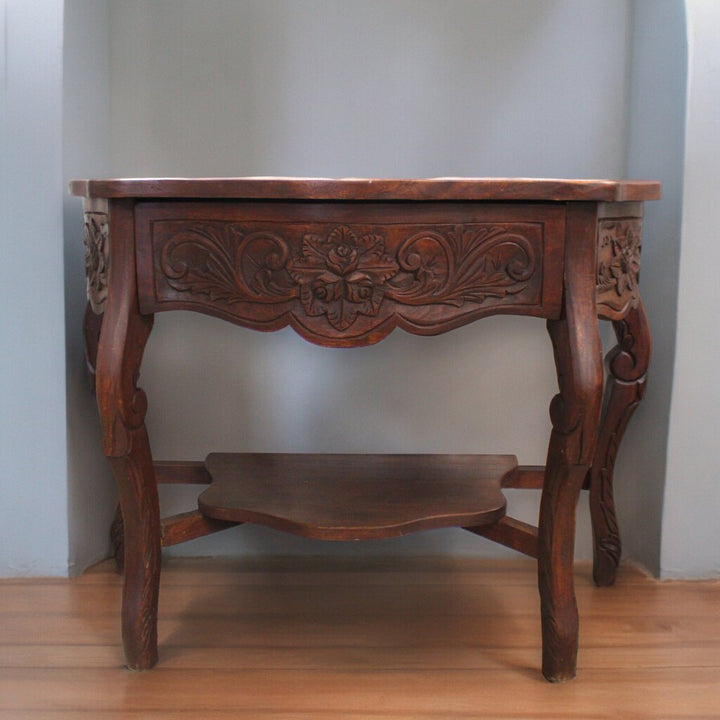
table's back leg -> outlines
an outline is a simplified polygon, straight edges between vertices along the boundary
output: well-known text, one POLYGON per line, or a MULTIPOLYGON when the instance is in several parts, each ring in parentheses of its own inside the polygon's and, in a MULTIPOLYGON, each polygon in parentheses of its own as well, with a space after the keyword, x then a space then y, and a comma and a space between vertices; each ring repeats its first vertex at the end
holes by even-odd
POLYGON ((109 287, 98 348, 95 385, 103 430, 104 451, 110 462, 118 485, 124 530, 124 577, 122 611, 122 631, 127 665, 132 669, 141 670, 151 668, 157 661, 157 609, 161 553, 159 505, 149 441, 145 426, 146 402, 145 394, 137 385, 142 355, 153 324, 153 316, 138 313, 135 277, 133 211, 132 204, 117 201, 110 207, 110 264, 109 287))
POLYGON ((538 535, 538 571, 543 639, 543 673, 548 680, 558 682, 575 676, 578 641, 578 614, 574 588, 573 569, 576 507, 580 491, 594 452, 602 398, 602 370, 601 347, 596 317, 595 296, 595 236, 596 218, 594 206, 577 204, 569 208, 565 265, 566 291, 562 318, 548 321, 548 330, 553 344, 560 391, 551 404, 552 430, 541 502, 538 535))
POLYGON ((635 308, 630 309, 626 317, 613 323, 618 343, 608 356, 609 374, 607 382, 607 403, 589 481, 589 496, 594 545, 594 560, 593 577, 597 586, 608 586, 614 583, 621 554, 621 541, 616 517, 613 493, 613 479, 616 456, 626 427, 635 409, 644 395, 651 347, 649 328, 642 303, 640 300, 635 308))
MULTIPOLYGON (((88 301, 84 317, 83 330, 85 345, 85 353, 89 384, 91 392, 95 393, 95 382, 98 346, 104 313, 104 307, 98 308, 96 313, 92 303, 88 301)), ((117 571, 122 575, 124 558, 124 533, 121 506, 118 504, 111 526, 110 535, 112 549, 117 571)))

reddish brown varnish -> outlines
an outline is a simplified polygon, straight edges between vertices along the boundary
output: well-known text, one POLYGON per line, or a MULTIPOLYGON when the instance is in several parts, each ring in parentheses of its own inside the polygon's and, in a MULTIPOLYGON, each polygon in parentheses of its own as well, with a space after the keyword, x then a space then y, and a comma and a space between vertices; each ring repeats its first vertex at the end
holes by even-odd
POLYGON ((644 201, 660 197, 659 183, 621 181, 439 178, 424 180, 238 178, 212 179, 83 180, 71 183, 71 193, 84 196, 89 301, 85 322, 87 358, 103 425, 103 446, 119 485, 120 511, 113 526, 118 559, 124 567, 122 630, 128 667, 141 670, 157 663, 157 612, 161 548, 247 521, 311 537, 333 540, 382 538, 438 527, 458 526, 537 558, 543 637, 542 673, 553 682, 575 676, 579 621, 572 576, 576 502, 581 488, 589 487, 595 549, 595 581, 612 585, 621 549, 612 493, 614 464, 621 436, 644 391, 651 341, 638 287, 644 201), (145 423, 147 399, 137 384, 144 349, 157 311, 197 310, 249 328, 270 331, 289 325, 307 339, 324 346, 355 347, 377 342, 397 327, 421 335, 444 332, 491 314, 518 314, 545 318, 553 347, 560 391, 549 407, 553 427, 545 467, 518 466, 513 456, 212 454, 203 462, 153 461, 145 423), (206 484, 197 509, 168 518, 159 517, 157 482, 206 484), (537 528, 506 515, 502 487, 543 489, 537 528), (606 406, 603 413, 603 371, 597 317, 613 321, 619 343, 611 353, 606 406))
POLYGON ((334 540, 380 539, 432 528, 492 524, 504 516, 506 504, 500 486, 503 477, 514 470, 517 464, 514 456, 448 455, 390 455, 234 454, 212 453, 204 464, 215 482, 199 496, 199 509, 205 515, 222 520, 259 523, 311 538, 334 540))

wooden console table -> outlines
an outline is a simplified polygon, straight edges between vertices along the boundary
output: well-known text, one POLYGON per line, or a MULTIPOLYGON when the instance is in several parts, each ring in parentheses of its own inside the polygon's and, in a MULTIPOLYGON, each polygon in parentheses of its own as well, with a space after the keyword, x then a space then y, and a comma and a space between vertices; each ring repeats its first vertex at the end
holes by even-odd
POLYGON ((309 537, 331 540, 383 538, 436 527, 461 527, 537 558, 543 638, 542 671, 552 682, 572 678, 576 668, 578 619, 573 580, 575 511, 580 489, 589 489, 595 553, 594 578, 599 585, 612 584, 621 552, 612 494, 614 460, 628 419, 644 393, 651 341, 638 289, 643 201, 659 198, 660 185, 652 182, 477 179, 389 180, 246 179, 170 179, 74 181, 70 192, 84 198, 89 302, 85 322, 87 355, 102 422, 104 451, 110 461, 119 487, 121 520, 115 527, 120 547, 124 538, 123 640, 128 667, 141 670, 157 663, 157 607, 162 548, 245 522, 259 523, 309 537), (560 390, 549 407, 553 427, 545 466, 519 466, 514 456, 210 454, 204 462, 154 462, 145 425, 146 395, 137 385, 143 352, 157 311, 194 309, 252 329, 271 331, 290 325, 307 340, 326 346, 360 346, 378 342, 396 327, 421 335, 439 334, 491 314, 508 313, 545 318, 553 346, 560 390), (157 482, 207 483, 195 510, 171 517, 159 517, 157 482), (502 489, 506 487, 543 489, 538 528, 507 516, 502 489), (613 321, 619 343, 610 354, 605 408, 598 317, 613 321))

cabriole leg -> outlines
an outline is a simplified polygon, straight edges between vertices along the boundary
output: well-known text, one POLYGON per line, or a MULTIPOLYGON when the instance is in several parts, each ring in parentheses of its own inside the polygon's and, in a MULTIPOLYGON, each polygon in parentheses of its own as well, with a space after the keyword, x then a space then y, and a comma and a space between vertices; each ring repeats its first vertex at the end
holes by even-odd
POLYGON ((589 478, 589 497, 593 536, 594 558, 593 577, 597 586, 608 586, 614 584, 621 555, 621 543, 615 509, 613 490, 613 481, 615 461, 624 432, 631 417, 644 395, 646 386, 646 376, 650 355, 650 339, 649 328, 642 303, 638 302, 637 307, 630 309, 626 317, 613 323, 618 343, 608 355, 609 374, 606 391, 607 401, 595 456, 589 478))
POLYGON ((602 397, 602 369, 600 340, 595 312, 595 257, 594 252, 595 222, 594 208, 579 204, 569 212, 566 258, 566 297, 562 318, 548 322, 548 329, 553 345, 560 393, 552 400, 550 411, 553 428, 550 439, 540 511, 538 535, 538 572, 543 642, 542 669, 545 677, 554 683, 570 679, 575 676, 578 644, 578 614, 574 588, 573 568, 577 501, 594 452, 602 397))
POLYGON ((109 460, 118 486, 123 524, 124 554, 124 576, 122 606, 122 632, 127 666, 135 670, 150 669, 157 661, 157 611, 161 552, 159 506, 150 446, 144 422, 147 406, 145 394, 137 385, 143 353, 153 322, 153 316, 139 314, 135 278, 133 205, 125 201, 115 201, 110 208, 108 237, 110 241, 108 289, 97 355, 95 385, 103 432, 103 449, 109 460))

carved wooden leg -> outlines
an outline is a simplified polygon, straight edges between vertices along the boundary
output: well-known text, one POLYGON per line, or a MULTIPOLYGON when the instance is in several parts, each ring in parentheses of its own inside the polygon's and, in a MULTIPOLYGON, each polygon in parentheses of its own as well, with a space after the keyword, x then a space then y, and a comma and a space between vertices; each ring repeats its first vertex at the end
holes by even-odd
POLYGON ((117 572, 123 575, 124 565, 124 526, 122 512, 120 505, 118 504, 111 526, 110 533, 111 544, 117 572))
POLYGON ((98 347, 103 315, 95 312, 88 301, 85 313, 83 326, 85 346, 85 354, 89 385, 91 392, 95 392, 95 379, 98 347))
POLYGON ((548 322, 548 330, 553 343, 560 392, 552 401, 550 411, 553 428, 549 445, 546 474, 541 501, 538 535, 538 571, 543 639, 543 675, 555 683, 575 676, 578 642, 578 615, 574 589, 573 569, 576 505, 594 450, 602 396, 602 370, 600 341, 595 316, 594 244, 595 218, 590 208, 582 206, 570 214, 568 226, 569 240, 566 255, 566 299, 563 318, 548 322))
POLYGON ((124 577, 122 611, 122 629, 126 660, 129 668, 138 670, 149 669, 157 662, 157 609, 161 554, 159 506, 149 442, 144 424, 146 406, 145 395, 135 384, 143 349, 152 324, 152 319, 131 313, 118 323, 114 323, 110 298, 100 343, 97 376, 97 393, 104 429, 105 451, 110 461, 119 490, 124 542, 123 565, 124 577), (119 333, 128 332, 124 338, 115 337, 119 333))
POLYGON ((140 314, 137 307, 137 292, 135 284, 133 206, 118 200, 112 205, 110 217, 110 271, 108 292, 97 354, 96 390, 103 430, 103 449, 110 461, 118 487, 124 531, 124 577, 122 611, 122 630, 127 666, 137 670, 150 669, 157 661, 157 612, 161 551, 159 506, 150 446, 144 423, 147 406, 145 394, 137 385, 143 351, 153 323, 153 317, 140 314))
MULTIPOLYGON (((101 309, 99 313, 94 311, 92 303, 88 302, 85 313, 83 326, 85 345, 85 354, 89 385, 91 392, 95 393, 96 370, 99 342, 102 325, 104 308, 101 309)), ((124 563, 124 530, 122 513, 120 505, 118 504, 110 529, 110 537, 113 556, 117 572, 122 575, 124 563)), ((107 241, 107 232, 104 239, 107 241)))
POLYGON ((613 479, 615 460, 626 426, 644 394, 646 386, 646 375, 650 354, 650 333, 644 309, 640 301, 637 307, 630 310, 625 318, 613 323, 618 343, 607 357, 610 374, 607 383, 607 401, 597 447, 590 476, 590 507, 594 544, 594 560, 593 577, 597 586, 608 586, 614 584, 621 554, 621 543, 613 498, 613 479))

